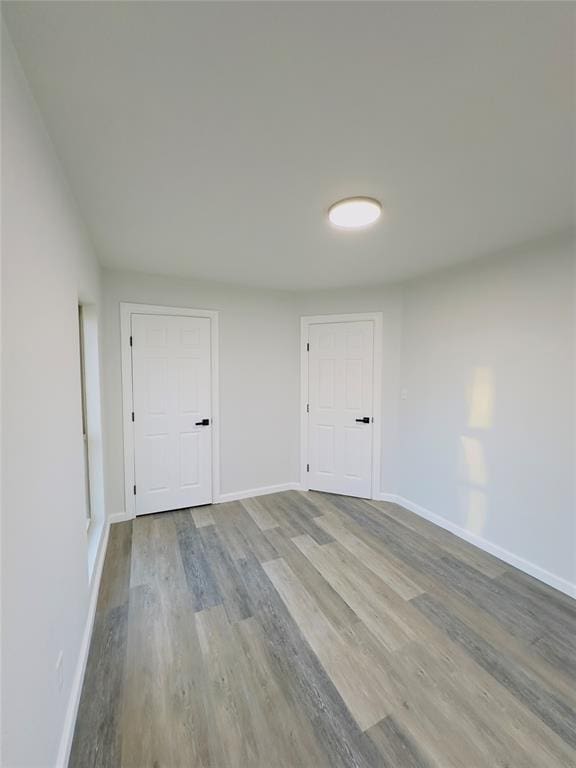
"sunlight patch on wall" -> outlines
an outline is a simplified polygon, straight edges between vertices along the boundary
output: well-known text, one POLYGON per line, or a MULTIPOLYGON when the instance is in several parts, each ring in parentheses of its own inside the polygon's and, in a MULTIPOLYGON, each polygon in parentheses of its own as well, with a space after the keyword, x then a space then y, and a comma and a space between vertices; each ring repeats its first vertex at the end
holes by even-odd
POLYGON ((487 519, 487 504, 486 495, 483 490, 475 488, 469 488, 468 492, 466 520, 466 529, 470 532, 481 537, 485 527, 487 519))
POLYGON ((461 438, 463 469, 463 473, 469 483, 478 486, 485 486, 487 482, 487 470, 483 446, 477 438, 466 436, 462 436, 461 438))
POLYGON ((493 423, 494 386, 492 369, 485 366, 478 366, 474 370, 468 396, 469 410, 468 427, 475 429, 487 429, 491 427, 493 423))

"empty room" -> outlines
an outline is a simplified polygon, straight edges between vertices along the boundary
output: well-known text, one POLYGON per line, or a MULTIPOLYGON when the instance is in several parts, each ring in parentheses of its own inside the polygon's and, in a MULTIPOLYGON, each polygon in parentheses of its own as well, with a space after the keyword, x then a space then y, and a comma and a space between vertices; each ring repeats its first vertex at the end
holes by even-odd
POLYGON ((576 768, 576 2, 365 2, 361 0, 2 0, 1 99, 1 698, 0 763, 3 768, 576 768))

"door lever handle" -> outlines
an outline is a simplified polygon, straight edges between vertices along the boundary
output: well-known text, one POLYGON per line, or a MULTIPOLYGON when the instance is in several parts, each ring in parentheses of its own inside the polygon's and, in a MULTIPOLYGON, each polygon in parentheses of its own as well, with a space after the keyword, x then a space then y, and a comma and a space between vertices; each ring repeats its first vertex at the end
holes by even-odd
POLYGON ((210 424, 210 420, 207 418, 205 418, 200 421, 195 423, 196 426, 209 426, 210 424))
POLYGON ((356 422, 365 423, 370 423, 370 417, 364 417, 362 418, 358 418, 355 420, 356 422))

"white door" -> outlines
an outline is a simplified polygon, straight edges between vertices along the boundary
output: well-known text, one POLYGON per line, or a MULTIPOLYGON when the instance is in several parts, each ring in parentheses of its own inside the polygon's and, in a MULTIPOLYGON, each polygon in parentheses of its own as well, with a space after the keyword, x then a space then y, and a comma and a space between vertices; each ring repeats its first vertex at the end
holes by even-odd
POLYGON ((211 473, 211 377, 210 318, 133 314, 131 320, 133 379, 136 515, 206 504, 212 502, 211 473))
POLYGON ((372 480, 373 423, 373 369, 374 325, 372 321, 343 322, 312 324, 309 328, 309 419, 308 484, 311 489, 367 498, 371 498, 372 480))

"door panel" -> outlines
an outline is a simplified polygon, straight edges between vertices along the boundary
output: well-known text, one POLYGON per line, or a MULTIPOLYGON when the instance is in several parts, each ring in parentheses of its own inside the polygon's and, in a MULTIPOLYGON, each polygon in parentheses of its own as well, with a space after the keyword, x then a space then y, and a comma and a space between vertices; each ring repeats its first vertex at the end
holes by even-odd
POLYGON ((136 515, 211 503, 212 498, 211 477, 211 454, 212 426, 199 426, 195 423, 206 418, 211 419, 211 381, 210 318, 205 318, 136 314, 132 318, 132 347, 133 381, 136 502, 136 515))
POLYGON ((313 324, 309 329, 309 488, 367 498, 371 497, 373 434, 372 416, 373 406, 373 363, 374 327, 372 321, 354 321, 350 322, 313 324), (360 423, 355 420, 370 416, 370 423, 360 423))
POLYGON ((200 440, 200 436, 198 432, 180 434, 180 484, 182 488, 198 487, 200 481, 200 464, 199 459, 201 451, 200 440))

